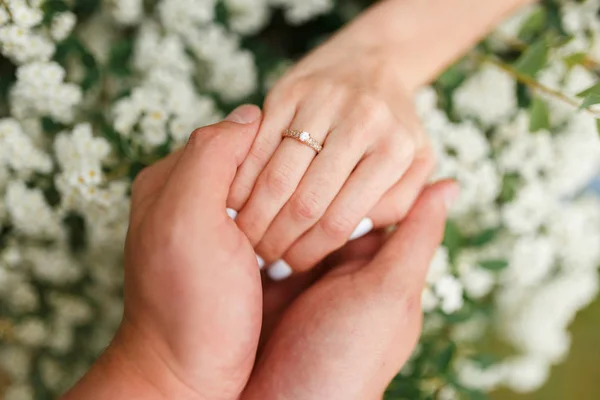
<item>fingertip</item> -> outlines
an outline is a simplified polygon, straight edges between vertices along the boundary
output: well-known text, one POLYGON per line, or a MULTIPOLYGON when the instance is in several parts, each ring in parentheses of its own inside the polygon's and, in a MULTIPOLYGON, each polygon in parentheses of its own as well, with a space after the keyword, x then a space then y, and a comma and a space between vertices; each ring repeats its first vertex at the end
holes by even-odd
POLYGON ((268 268, 267 273, 270 278, 274 281, 281 281, 286 279, 292 275, 293 271, 289 264, 282 259, 280 259, 274 263, 268 268))
POLYGON ((456 181, 449 179, 445 180, 439 181, 430 185, 424 189, 413 208, 409 213, 408 218, 412 214, 417 213, 424 208, 429 208, 434 207, 437 203, 437 208, 446 212, 455 204, 460 194, 460 187, 456 181))
POLYGON ((447 180, 440 183, 440 190, 442 194, 447 211, 451 209, 458 199, 460 195, 460 186, 456 181, 452 180, 447 180))
POLYGON ((250 124, 257 121, 260 117, 262 113, 260 108, 258 106, 251 104, 246 104, 238 107, 229 114, 224 120, 227 121, 236 123, 241 124, 250 124))

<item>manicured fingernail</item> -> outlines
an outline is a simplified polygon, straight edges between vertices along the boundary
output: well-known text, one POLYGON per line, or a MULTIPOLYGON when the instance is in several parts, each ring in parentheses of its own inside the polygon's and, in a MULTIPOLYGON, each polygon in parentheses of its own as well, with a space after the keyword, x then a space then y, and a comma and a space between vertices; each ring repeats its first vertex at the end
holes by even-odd
POLYGON ((258 263, 259 269, 262 269, 264 267, 265 263, 265 261, 258 255, 256 255, 256 258, 258 263))
POLYGON ((284 280, 290 276, 291 276, 293 271, 291 267, 283 260, 279 260, 272 264, 268 270, 267 273, 270 278, 275 281, 279 281, 284 280))
POLYGON ((351 235, 349 239, 350 240, 354 240, 364 236, 373 230, 373 221, 369 218, 364 218, 355 229, 353 233, 351 235))
POLYGON ((460 194, 460 188, 458 184, 454 183, 446 186, 443 193, 445 205, 446 205, 446 209, 449 210, 454 204, 458 199, 460 194))
POLYGON ((257 106, 251 105, 242 105, 230 113, 225 119, 227 121, 233 122, 241 124, 247 124, 251 123, 255 121, 259 118, 260 114, 260 110, 257 106))
POLYGON ((235 220, 237 218, 238 212, 236 210, 229 208, 227 208, 226 211, 228 216, 233 220, 235 220))

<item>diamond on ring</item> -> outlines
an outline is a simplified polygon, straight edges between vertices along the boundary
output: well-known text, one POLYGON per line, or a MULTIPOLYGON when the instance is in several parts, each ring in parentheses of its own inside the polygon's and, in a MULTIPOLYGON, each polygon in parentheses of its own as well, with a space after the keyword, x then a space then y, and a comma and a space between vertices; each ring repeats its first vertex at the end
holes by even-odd
POLYGON ((302 142, 307 142, 310 138, 310 134, 307 132, 302 132, 299 137, 302 142))
POLYGON ((304 144, 310 147, 318 153, 323 149, 323 146, 311 136, 309 132, 289 129, 286 129, 282 135, 285 138, 291 138, 295 139, 304 144))

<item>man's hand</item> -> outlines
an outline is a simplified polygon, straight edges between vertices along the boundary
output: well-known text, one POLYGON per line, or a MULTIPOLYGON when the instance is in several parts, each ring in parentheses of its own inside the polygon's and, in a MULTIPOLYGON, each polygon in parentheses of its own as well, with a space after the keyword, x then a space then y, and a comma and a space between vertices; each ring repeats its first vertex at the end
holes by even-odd
POLYGON ((112 344, 89 374, 67 395, 66 399, 156 399, 237 399, 245 386, 253 366, 261 327, 262 297, 260 273, 252 246, 226 213, 226 200, 238 166, 243 162, 257 133, 261 114, 256 106, 244 106, 237 110, 223 122, 194 132, 185 148, 143 171, 133 184, 131 218, 126 247, 125 284, 125 313, 121 327, 112 344))
POLYGON ((271 282, 265 287, 263 335, 260 356, 242 399, 247 400, 380 399, 387 386, 409 357, 418 339, 421 327, 421 295, 430 261, 443 236, 447 208, 458 196, 458 186, 453 182, 442 182, 427 188, 421 195, 413 209, 393 234, 377 232, 349 244, 326 260, 319 271, 297 275, 284 282, 271 282))

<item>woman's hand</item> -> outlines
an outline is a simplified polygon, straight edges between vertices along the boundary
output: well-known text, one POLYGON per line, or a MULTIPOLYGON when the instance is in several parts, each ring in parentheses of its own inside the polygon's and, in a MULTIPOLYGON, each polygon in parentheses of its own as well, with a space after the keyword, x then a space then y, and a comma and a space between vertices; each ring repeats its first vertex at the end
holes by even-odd
POLYGON ((327 255, 345 244, 360 223, 361 234, 368 228, 385 226, 401 219, 415 200, 433 169, 434 162, 427 139, 412 107, 411 93, 406 91, 385 49, 356 36, 351 28, 341 33, 309 55, 284 76, 270 92, 264 106, 264 120, 248 157, 237 172, 227 206, 240 211, 236 222, 255 248, 268 264, 283 258, 295 271, 304 271, 314 266, 327 255), (325 147, 320 153, 293 139, 282 139, 282 132, 287 128, 308 132, 325 147))

